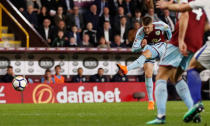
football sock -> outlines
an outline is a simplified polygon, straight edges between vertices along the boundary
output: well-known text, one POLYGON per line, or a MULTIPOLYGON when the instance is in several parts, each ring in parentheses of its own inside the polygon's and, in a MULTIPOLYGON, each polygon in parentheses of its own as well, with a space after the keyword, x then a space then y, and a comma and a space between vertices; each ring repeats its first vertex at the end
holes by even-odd
POLYGON ((145 78, 146 87, 149 101, 154 101, 153 98, 153 82, 152 78, 145 78))
POLYGON ((157 108, 158 116, 160 115, 162 115, 160 116, 165 115, 166 111, 166 104, 168 96, 167 89, 167 81, 165 80, 157 80, 156 82, 155 95, 157 108))
POLYGON ((194 104, 195 104, 200 101, 201 101, 201 88, 202 84, 200 76, 200 73, 195 69, 191 69, 187 71, 187 83, 192 97, 194 104))
POLYGON ((175 87, 176 87, 176 90, 181 99, 183 100, 188 108, 189 110, 192 106, 193 108, 193 101, 191 96, 190 93, 189 89, 185 81, 183 79, 181 80, 177 83, 175 87))

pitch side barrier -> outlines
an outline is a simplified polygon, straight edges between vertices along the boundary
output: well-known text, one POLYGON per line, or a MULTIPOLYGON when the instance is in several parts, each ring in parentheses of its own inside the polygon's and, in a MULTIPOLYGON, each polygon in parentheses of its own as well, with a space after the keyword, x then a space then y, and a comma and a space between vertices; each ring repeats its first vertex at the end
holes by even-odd
MULTIPOLYGON (((144 83, 137 82, 119 83, 110 83, 106 82, 108 83, 75 83, 53 84, 44 84, 40 83, 32 84, 28 84, 24 91, 22 92, 15 91, 11 83, 1 83, 0 86, 0 103, 2 104, 13 103, 98 103, 107 102, 111 103, 116 102, 127 102, 136 101, 138 100, 133 98, 133 94, 137 92, 143 92, 146 94, 146 88, 144 83)), ((144 101, 148 100, 147 95, 145 96, 146 97, 140 100, 144 101)))

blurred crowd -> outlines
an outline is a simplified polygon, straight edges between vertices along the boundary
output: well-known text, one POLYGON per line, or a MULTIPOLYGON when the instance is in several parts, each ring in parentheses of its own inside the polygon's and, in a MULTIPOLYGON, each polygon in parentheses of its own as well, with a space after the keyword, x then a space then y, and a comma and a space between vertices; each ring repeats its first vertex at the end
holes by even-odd
MULTIPOLYGON (((113 76, 110 78, 104 75, 104 69, 102 68, 98 68, 98 70, 96 74, 89 76, 84 76, 83 73, 83 67, 82 69, 81 67, 77 69, 77 75, 72 76, 70 81, 74 83, 89 82, 99 82, 97 83, 106 82, 128 82, 128 79, 126 75, 125 76, 121 70, 120 70, 113 76)), ((61 84, 67 82, 69 82, 69 79, 68 81, 65 79, 67 78, 62 75, 61 74, 61 67, 60 65, 56 65, 54 68, 54 70, 55 74, 52 74, 52 72, 50 69, 46 69, 45 72, 45 74, 40 78, 40 82, 42 83, 49 84, 61 84)), ((12 82, 15 76, 17 76, 14 74, 13 67, 8 65, 6 74, 0 78, 0 82, 8 83, 12 82)), ((30 78, 26 78, 30 84, 34 83, 32 79, 30 78)))
POLYGON ((176 19, 175 13, 171 13, 167 10, 160 10, 155 8, 154 4, 155 0, 94 0, 88 6, 82 7, 76 5, 74 2, 78 0, 11 0, 18 9, 33 26, 42 36, 47 41, 50 46, 55 47, 92 47, 105 48, 120 47, 122 48, 131 47, 135 37, 137 30, 141 27, 141 23, 142 17, 147 16, 152 17, 154 21, 159 21, 161 20, 169 25, 172 31, 174 31, 176 19))

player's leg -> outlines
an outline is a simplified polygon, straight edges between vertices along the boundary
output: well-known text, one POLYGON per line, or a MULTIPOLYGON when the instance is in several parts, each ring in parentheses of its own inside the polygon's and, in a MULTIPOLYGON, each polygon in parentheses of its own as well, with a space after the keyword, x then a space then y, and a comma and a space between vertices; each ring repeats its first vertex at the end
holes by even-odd
POLYGON ((158 113, 158 115, 156 119, 149 122, 146 124, 159 124, 164 123, 166 110, 167 94, 167 87, 166 89, 167 80, 171 77, 178 78, 175 76, 176 70, 176 69, 180 64, 182 62, 183 56, 180 52, 178 47, 171 45, 173 44, 168 44, 166 52, 160 62, 161 67, 159 69, 158 74, 156 79, 156 83, 155 94, 156 102, 158 113), (169 67, 170 66, 172 67, 169 67))
MULTIPOLYGON (((207 44, 205 45, 199 50, 197 52, 194 56, 190 63, 190 65, 187 72, 187 81, 191 94, 192 97, 194 102, 195 106, 199 106, 201 107, 203 106, 201 102, 200 101, 202 100, 201 95, 201 89, 202 83, 200 77, 200 72, 205 69, 208 68, 210 68, 209 61, 210 63, 210 54, 208 50, 210 50, 210 45, 207 41, 207 44)), ((196 114, 194 118, 193 117, 193 122, 198 123, 202 122, 201 121, 201 117, 200 114, 196 114)))
POLYGON ((149 62, 148 62, 144 64, 145 78, 145 82, 148 96, 149 102, 148 106, 148 110, 154 110, 154 106, 153 91, 153 82, 152 78, 153 74, 153 70, 154 64, 149 62))
POLYGON ((203 69, 199 62, 197 62, 195 58, 193 58, 190 63, 189 69, 187 71, 187 83, 189 87, 190 91, 194 104, 199 103, 197 102, 201 101, 201 84, 202 84, 200 76, 200 71, 204 70, 203 69))
POLYGON ((146 59, 154 59, 158 57, 159 55, 156 49, 149 45, 146 45, 144 48, 143 52, 142 52, 140 57, 133 62, 127 66, 122 66, 124 65, 117 64, 118 68, 122 70, 124 74, 127 74, 128 71, 141 67, 143 67, 144 63, 145 63, 146 59))
POLYGON ((164 124, 165 122, 166 108, 166 104, 168 95, 167 90, 167 81, 169 77, 170 77, 174 70, 174 68, 170 67, 168 67, 160 66, 156 79, 156 83, 155 94, 157 110, 157 118, 154 120, 147 122, 147 124, 164 124))
POLYGON ((179 69, 178 67, 175 73, 171 78, 171 80, 175 85, 176 90, 181 99, 183 100, 189 110, 190 109, 193 107, 193 101, 188 87, 186 82, 182 77, 182 75, 184 71, 180 66, 179 69))
MULTIPOLYGON (((184 80, 182 80, 178 82, 176 86, 177 88, 177 92, 179 92, 180 97, 184 100, 185 104, 187 105, 189 109, 187 113, 184 116, 183 120, 186 122, 192 121, 195 116, 203 110, 203 105, 201 104, 197 104, 193 106, 193 101, 190 93, 189 88, 184 80), (181 91, 178 91, 179 89, 181 91)), ((194 54, 193 53, 189 53, 188 56, 183 58, 181 64, 180 62, 180 66, 182 70, 186 70, 187 69, 192 58, 194 54)))
POLYGON ((210 63, 207 61, 210 61, 209 59, 210 53, 209 55, 208 50, 210 50, 210 48, 207 42, 207 44, 203 46, 200 50, 198 50, 192 59, 189 66, 187 73, 187 80, 188 84, 192 97, 194 101, 194 104, 199 103, 197 102, 201 101, 201 86, 200 71, 204 70, 205 68, 203 66, 203 65, 206 66, 207 69, 208 67, 208 65, 205 65, 210 63), (203 64, 202 66, 199 62, 199 61, 203 64))

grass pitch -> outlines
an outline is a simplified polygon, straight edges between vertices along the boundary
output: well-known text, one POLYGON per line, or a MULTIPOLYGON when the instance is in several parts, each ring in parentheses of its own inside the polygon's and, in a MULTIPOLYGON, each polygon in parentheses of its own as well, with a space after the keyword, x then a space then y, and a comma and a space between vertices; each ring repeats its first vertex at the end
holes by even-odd
MULTIPOLYGON (((151 120, 155 118, 156 111, 147 111, 147 102, 132 102, 128 103, 110 103, 78 104, 0 104, 0 126, 143 126, 146 122, 151 120)), ((206 126, 210 126, 210 101, 204 102, 205 108, 205 112, 202 113, 202 124, 187 123, 187 124, 182 121, 182 118, 187 109, 182 101, 178 102, 167 102, 167 111, 166 122, 165 126, 206 126)))

